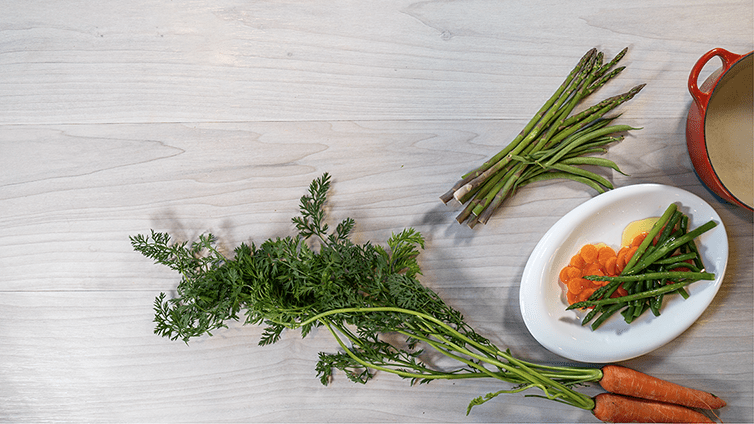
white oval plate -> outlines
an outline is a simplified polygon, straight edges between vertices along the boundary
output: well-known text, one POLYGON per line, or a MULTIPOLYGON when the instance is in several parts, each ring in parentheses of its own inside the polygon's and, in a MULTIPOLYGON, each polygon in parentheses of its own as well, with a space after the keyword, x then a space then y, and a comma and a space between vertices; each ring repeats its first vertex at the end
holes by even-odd
POLYGON ((720 288, 727 264, 728 246, 726 231, 720 218, 710 205, 697 196, 681 189, 657 184, 640 184, 615 189, 594 197, 563 216, 540 240, 527 262, 520 286, 520 309, 526 326, 538 342, 552 352, 574 361, 600 363, 616 362, 637 357, 659 348, 679 335, 692 325, 708 306, 720 288), (700 236, 697 242, 706 270, 715 274, 715 281, 698 281, 687 286, 689 297, 685 300, 679 295, 666 296, 659 317, 647 312, 628 325, 620 314, 611 317, 593 332, 589 325, 582 326, 581 321, 585 312, 567 309, 564 288, 558 277, 559 271, 584 244, 602 242, 618 250, 624 228, 633 221, 662 215, 670 203, 676 203, 678 209, 689 217, 689 228, 693 229, 713 219, 718 225, 700 236))

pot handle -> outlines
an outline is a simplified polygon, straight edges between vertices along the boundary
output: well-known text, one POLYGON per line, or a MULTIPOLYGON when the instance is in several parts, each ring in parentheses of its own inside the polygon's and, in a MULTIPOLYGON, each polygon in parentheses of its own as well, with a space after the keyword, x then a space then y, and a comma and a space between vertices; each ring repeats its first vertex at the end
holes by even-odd
MULTIPOLYGON (((744 56, 733 53, 722 48, 716 48, 709 51, 700 57, 692 69, 688 81, 688 88, 691 95, 699 108, 704 114, 707 105, 711 96, 711 91, 701 91, 698 86, 698 78, 704 66, 714 57, 718 57, 722 60, 723 66, 722 71, 718 77, 718 79, 729 70, 734 63, 744 56)), ((714 81, 715 86, 718 81, 714 81)))

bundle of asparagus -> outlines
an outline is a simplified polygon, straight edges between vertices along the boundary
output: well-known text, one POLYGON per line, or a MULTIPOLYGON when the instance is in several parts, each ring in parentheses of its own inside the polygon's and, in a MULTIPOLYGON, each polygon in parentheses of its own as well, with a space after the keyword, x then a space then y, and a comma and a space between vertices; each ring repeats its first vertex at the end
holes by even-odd
POLYGON ((557 90, 518 135, 502 150, 476 169, 462 176, 452 189, 440 197, 445 204, 454 199, 467 205, 457 217, 459 223, 467 222, 472 227, 478 223, 485 224, 502 203, 519 188, 529 183, 551 179, 566 178, 586 184, 601 193, 614 187, 609 181, 597 173, 578 167, 584 165, 608 167, 621 172, 615 163, 607 159, 585 155, 607 151, 605 145, 624 139, 622 133, 638 129, 625 125, 612 125, 617 116, 605 117, 607 113, 631 99, 643 88, 644 84, 639 85, 624 93, 606 99, 577 113, 571 114, 577 106, 595 91, 621 72, 625 67, 614 67, 628 51, 626 47, 608 63, 603 63, 604 54, 593 48, 586 53, 557 90))

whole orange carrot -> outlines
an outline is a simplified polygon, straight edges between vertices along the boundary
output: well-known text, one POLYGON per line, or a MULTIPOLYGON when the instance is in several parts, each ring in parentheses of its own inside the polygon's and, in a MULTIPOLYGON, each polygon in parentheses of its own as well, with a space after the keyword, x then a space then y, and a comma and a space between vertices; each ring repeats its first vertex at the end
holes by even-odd
POLYGON ((603 393, 595 396, 595 407, 593 411, 594 416, 604 422, 619 423, 641 422, 646 423, 714 423, 711 419, 701 413, 683 406, 613 394, 609 393, 603 393))
POLYGON ((704 409, 716 409, 724 407, 726 402, 713 394, 699 390, 689 388, 654 377, 625 367, 614 365, 607 365, 602 368, 603 376, 599 383, 608 392, 669 403, 704 409))

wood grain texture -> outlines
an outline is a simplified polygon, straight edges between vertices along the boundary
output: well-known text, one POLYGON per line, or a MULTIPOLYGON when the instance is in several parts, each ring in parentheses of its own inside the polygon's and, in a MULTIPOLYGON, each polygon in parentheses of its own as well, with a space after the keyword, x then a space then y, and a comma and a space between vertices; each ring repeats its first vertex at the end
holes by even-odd
POLYGON ((485 226, 472 230, 455 222, 457 211, 437 199, 463 173, 493 154, 514 137, 588 48, 596 46, 610 55, 629 45, 623 74, 597 94, 604 98, 646 81, 647 87, 622 110, 621 122, 641 128, 606 153, 629 176, 599 171, 617 186, 649 182, 678 186, 703 198, 718 211, 729 234, 730 254, 724 285, 704 315, 675 341, 625 364, 664 379, 714 392, 729 402, 719 415, 727 423, 754 422, 753 214, 718 201, 698 181, 685 148, 685 117, 691 101, 685 83, 696 58, 715 46, 741 53, 754 49, 754 9, 748 1, 524 2, 502 1, 345 1, 321 2, 217 0, 116 2, 83 0, 75 2, 17 2, 5 5, 0 23, 0 392, 0 422, 595 422, 589 412, 521 395, 503 396, 464 415, 470 399, 501 388, 490 381, 440 382, 414 387, 392 375, 381 375, 366 385, 354 385, 339 374, 328 388, 319 384, 314 368, 318 352, 337 349, 327 334, 315 333, 305 339, 291 331, 275 346, 257 347, 261 329, 232 324, 229 329, 186 345, 152 335, 152 303, 157 293, 174 290, 177 276, 132 252, 128 237, 154 228, 187 240, 209 230, 221 238, 225 247, 290 234, 299 199, 312 179, 327 171, 335 178, 329 206, 334 221, 350 216, 356 220, 355 241, 381 241, 409 225, 424 233, 428 243, 420 258, 424 282, 465 315, 478 332, 527 359, 556 363, 565 361, 541 347, 527 331, 519 311, 518 286, 527 258, 543 234, 565 213, 597 194, 573 182, 550 182, 525 187, 485 226))

